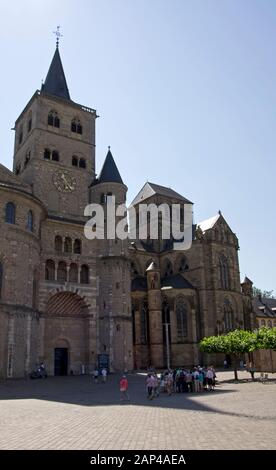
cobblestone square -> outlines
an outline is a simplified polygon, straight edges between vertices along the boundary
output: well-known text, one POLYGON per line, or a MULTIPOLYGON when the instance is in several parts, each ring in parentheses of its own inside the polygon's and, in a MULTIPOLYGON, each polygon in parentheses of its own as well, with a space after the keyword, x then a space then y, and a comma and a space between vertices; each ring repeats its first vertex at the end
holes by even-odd
POLYGON ((228 371, 217 373, 218 383, 215 391, 196 394, 174 394, 170 396, 163 394, 151 401, 146 398, 145 375, 141 374, 129 375, 130 402, 120 403, 118 380, 120 376, 110 375, 106 384, 93 382, 91 376, 53 377, 42 380, 13 380, 0 382, 0 449, 81 449, 100 450, 139 449, 143 450, 160 449, 276 449, 276 380, 271 380, 265 384, 250 381, 248 372, 239 372, 240 383, 232 383, 233 372, 228 371))

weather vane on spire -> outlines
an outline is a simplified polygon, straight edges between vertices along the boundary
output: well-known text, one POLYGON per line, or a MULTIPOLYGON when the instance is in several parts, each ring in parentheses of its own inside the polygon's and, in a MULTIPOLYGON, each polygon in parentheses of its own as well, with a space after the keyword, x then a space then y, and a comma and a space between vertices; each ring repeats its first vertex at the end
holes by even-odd
POLYGON ((53 35, 54 33, 56 37, 56 46, 58 49, 59 45, 59 41, 62 36, 63 38, 63 36, 60 32, 60 26, 57 26, 57 27, 56 31, 53 31, 53 35))

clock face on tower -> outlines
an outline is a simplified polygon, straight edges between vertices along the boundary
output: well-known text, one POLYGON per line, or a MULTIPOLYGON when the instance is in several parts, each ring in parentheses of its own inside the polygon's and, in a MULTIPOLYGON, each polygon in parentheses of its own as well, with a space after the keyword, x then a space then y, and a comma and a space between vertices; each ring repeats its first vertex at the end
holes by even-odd
POLYGON ((73 191, 76 189, 76 180, 69 171, 65 170, 58 170, 53 176, 53 182, 58 191, 66 193, 73 191))

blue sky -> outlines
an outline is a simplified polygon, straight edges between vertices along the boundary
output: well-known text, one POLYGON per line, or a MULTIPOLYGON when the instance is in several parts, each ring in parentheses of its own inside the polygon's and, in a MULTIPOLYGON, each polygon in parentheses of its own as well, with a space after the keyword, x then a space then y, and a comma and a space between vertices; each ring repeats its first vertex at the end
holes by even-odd
POLYGON ((0 161, 11 169, 12 163, 14 121, 46 75, 55 47, 55 38, 52 32, 60 23, 63 36, 60 49, 71 97, 75 101, 97 109, 100 117, 97 121, 97 172, 99 172, 109 144, 123 178, 129 189, 128 200, 132 200, 146 180, 172 187, 194 202, 194 214, 196 223, 212 216, 220 209, 240 242, 240 276, 248 275, 259 288, 276 291, 275 271, 276 261, 275 237, 276 231, 275 205, 276 43, 276 2, 272 0, 89 0, 6 1, 0 0, 1 13, 0 26, 1 73, 0 80, 1 111, 0 116, 0 161))

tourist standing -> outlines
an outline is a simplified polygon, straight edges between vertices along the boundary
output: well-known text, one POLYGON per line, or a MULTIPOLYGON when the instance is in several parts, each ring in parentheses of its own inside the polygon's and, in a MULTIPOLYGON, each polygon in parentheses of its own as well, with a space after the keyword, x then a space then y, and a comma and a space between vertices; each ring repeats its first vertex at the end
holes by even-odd
POLYGON ((106 383, 107 377, 107 370, 104 368, 103 368, 101 373, 102 377, 102 382, 105 383, 106 383))
POLYGON ((128 399, 130 399, 128 391, 128 381, 126 375, 123 375, 121 379, 120 380, 120 385, 119 383, 120 389, 120 401, 130 400, 128 399))

